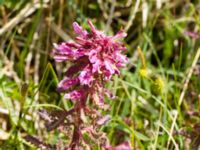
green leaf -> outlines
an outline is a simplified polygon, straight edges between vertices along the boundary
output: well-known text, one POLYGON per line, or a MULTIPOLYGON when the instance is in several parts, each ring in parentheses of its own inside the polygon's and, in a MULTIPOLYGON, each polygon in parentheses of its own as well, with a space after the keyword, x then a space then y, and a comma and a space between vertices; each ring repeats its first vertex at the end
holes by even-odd
POLYGON ((4 4, 4 0, 0 0, 0 5, 4 4))
POLYGON ((150 141, 150 138, 139 132, 134 130, 134 135, 135 135, 137 139, 145 141, 150 141))
POLYGON ((0 87, 0 98, 8 111, 9 111, 9 116, 14 126, 15 125, 16 126, 18 121, 18 117, 14 108, 12 102, 10 98, 5 96, 5 94, 2 87, 1 89, 0 87))

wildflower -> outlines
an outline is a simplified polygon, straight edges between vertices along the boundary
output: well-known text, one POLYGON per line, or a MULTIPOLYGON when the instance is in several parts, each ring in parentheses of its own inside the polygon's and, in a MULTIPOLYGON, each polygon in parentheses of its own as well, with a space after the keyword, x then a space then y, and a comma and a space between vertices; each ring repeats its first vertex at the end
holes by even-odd
POLYGON ((87 95, 91 95, 96 104, 102 105, 103 101, 104 95, 108 95, 107 91, 104 87, 105 83, 111 79, 114 74, 120 74, 119 68, 124 67, 127 62, 127 58, 121 53, 127 49, 119 40, 125 37, 126 33, 121 29, 115 36, 107 36, 102 32, 96 29, 93 25, 91 21, 88 21, 89 27, 90 25, 91 33, 85 30, 75 22, 73 24, 74 31, 77 35, 76 42, 64 42, 60 44, 54 44, 53 56, 56 61, 59 62, 67 61, 72 62, 73 65, 70 67, 66 73, 66 77, 59 83, 58 90, 62 92, 66 91, 71 89, 72 91, 66 94, 65 93, 65 98, 75 100, 73 99, 80 100, 87 95))
POLYGON ((149 73, 147 69, 145 68, 141 68, 139 71, 140 76, 145 78, 149 78, 149 73))
POLYGON ((184 34, 190 37, 198 39, 200 38, 200 34, 195 32, 188 31, 184 31, 184 34))
POLYGON ((152 93, 155 95, 159 95, 163 94, 165 86, 164 80, 160 77, 158 76, 159 77, 153 76, 152 79, 153 83, 152 81, 151 87, 152 93))
MULTIPOLYGON (((74 101, 75 105, 69 110, 56 110, 48 112, 44 111, 40 111, 40 116, 46 121, 45 126, 48 131, 51 131, 57 128, 62 132, 69 136, 71 142, 63 148, 67 150, 74 150, 91 149, 93 146, 90 141, 94 142, 106 148, 106 150, 131 150, 129 144, 125 142, 118 146, 114 147, 110 147, 108 143, 108 139, 105 134, 99 131, 98 127, 107 123, 110 119, 110 115, 102 116, 101 114, 96 108, 92 108, 86 105, 87 98, 90 98, 95 102, 93 103, 107 110, 108 106, 104 104, 104 96, 108 96, 111 100, 114 96, 109 90, 105 88, 105 83, 109 81, 114 74, 120 74, 119 68, 126 66, 127 58, 121 53, 126 50, 125 46, 118 40, 123 38, 127 35, 123 30, 119 31, 115 36, 106 36, 103 32, 96 30, 92 23, 88 21, 91 31, 89 32, 85 30, 75 22, 73 25, 74 31, 77 35, 76 42, 63 42, 60 44, 54 44, 54 48, 52 55, 57 62, 67 61, 73 63, 66 72, 64 78, 58 85, 58 92, 65 92, 64 98, 74 101), (86 134, 89 138, 84 138, 86 134)), ((41 144, 40 140, 34 143, 35 138, 32 138, 30 142, 39 147, 41 144)), ((63 149, 61 144, 56 145, 56 149, 63 149)), ((45 147, 50 147, 48 144, 42 143, 45 147)))

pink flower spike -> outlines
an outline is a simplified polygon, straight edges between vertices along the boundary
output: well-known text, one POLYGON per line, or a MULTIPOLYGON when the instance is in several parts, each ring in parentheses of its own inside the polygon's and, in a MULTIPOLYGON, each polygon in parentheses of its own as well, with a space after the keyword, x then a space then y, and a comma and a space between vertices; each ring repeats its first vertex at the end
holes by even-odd
POLYGON ((123 38, 127 35, 122 29, 114 36, 109 36, 105 35, 102 31, 97 30, 90 20, 87 21, 91 29, 91 33, 85 30, 75 22, 73 24, 74 31, 77 35, 76 42, 66 42, 59 44, 54 44, 53 56, 56 61, 61 62, 65 61, 69 61, 73 63, 71 67, 69 67, 65 75, 69 78, 61 81, 58 88, 61 92, 66 90, 75 85, 79 85, 74 88, 75 90, 70 93, 65 94, 65 98, 74 100, 75 99, 80 99, 82 95, 91 96, 93 102, 100 106, 104 106, 104 95, 112 95, 107 93, 99 89, 104 89, 104 85, 116 74, 120 74, 120 68, 124 67, 127 62, 127 57, 122 54, 126 49, 126 48, 122 42, 117 40, 123 38), (82 89, 84 86, 88 89, 82 91, 75 89, 82 89), (78 79, 78 81, 74 81, 74 79, 78 79))
POLYGON ((111 107, 104 102, 105 95, 110 99, 116 98, 110 91, 105 88, 108 81, 111 81, 112 77, 120 74, 120 69, 126 65, 128 59, 123 53, 125 52, 126 48, 121 39, 127 35, 122 29, 115 36, 108 36, 103 31, 97 30, 90 20, 87 21, 91 30, 87 31, 76 22, 73 23, 73 28, 76 35, 75 41, 71 42, 63 42, 59 44, 54 44, 54 48, 52 54, 56 62, 64 62, 68 64, 64 79, 58 84, 58 92, 64 92, 64 98, 73 102, 72 108, 68 111, 60 111, 64 113, 56 112, 56 114, 52 119, 48 125, 47 123, 47 129, 50 130, 54 129, 60 126, 60 131, 71 130, 71 126, 74 125, 73 134, 70 134, 70 144, 63 149, 69 150, 74 149, 80 150, 88 148, 93 144, 93 139, 106 150, 132 150, 130 142, 125 142, 115 146, 110 146, 108 139, 105 134, 99 134, 98 127, 106 123, 110 120, 110 115, 102 116, 100 111, 96 110, 96 106, 103 110, 107 110, 111 107), (88 140, 85 139, 83 134, 86 132, 89 138, 88 140), (88 141, 91 138, 92 143, 88 141), (95 107, 90 107, 91 105, 95 107))

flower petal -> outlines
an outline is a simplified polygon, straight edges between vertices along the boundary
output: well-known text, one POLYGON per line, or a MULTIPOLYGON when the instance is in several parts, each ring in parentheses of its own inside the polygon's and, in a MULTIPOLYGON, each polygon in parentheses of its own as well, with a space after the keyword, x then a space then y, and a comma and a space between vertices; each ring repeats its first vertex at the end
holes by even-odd
POLYGON ((67 77, 60 81, 59 85, 58 83, 58 90, 59 92, 64 91, 75 85, 79 83, 79 79, 78 78, 72 79, 67 77))
POLYGON ((76 21, 75 23, 74 21, 73 26, 75 33, 81 35, 81 36, 86 37, 88 33, 86 32, 88 31, 83 30, 81 26, 79 26, 79 25, 76 21))
POLYGON ((121 30, 117 32, 117 34, 112 38, 115 40, 123 38, 127 36, 127 32, 126 34, 124 30, 121 30))
POLYGON ((85 67, 85 69, 83 71, 82 70, 79 76, 80 83, 83 85, 87 85, 90 86, 92 81, 94 80, 92 72, 89 66, 85 67))
POLYGON ((84 91, 82 90, 75 90, 71 92, 64 95, 64 98, 67 99, 76 100, 80 100, 84 95, 84 91))
POLYGON ((110 62, 112 61, 106 60, 104 61, 105 67, 110 73, 110 74, 114 74, 115 72, 113 65, 114 64, 110 62))

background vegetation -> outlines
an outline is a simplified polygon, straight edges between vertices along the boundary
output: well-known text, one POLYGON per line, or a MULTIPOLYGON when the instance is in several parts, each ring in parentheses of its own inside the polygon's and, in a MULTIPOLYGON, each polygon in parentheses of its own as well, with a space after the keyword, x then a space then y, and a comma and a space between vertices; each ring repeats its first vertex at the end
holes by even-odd
POLYGON ((88 29, 87 20, 90 19, 95 24, 97 28, 103 30, 111 35, 117 32, 120 28, 124 28, 129 35, 125 38, 125 43, 128 49, 127 54, 129 58, 129 62, 126 68, 122 70, 120 77, 115 77, 112 83, 107 85, 117 97, 115 100, 107 100, 111 107, 106 113, 112 116, 111 121, 100 129, 108 135, 112 144, 116 145, 124 141, 130 141, 134 149, 155 149, 165 150, 172 149, 197 149, 200 142, 200 62, 199 58, 200 52, 199 45, 200 47, 200 0, 82 0, 0 0, 0 118, 0 147, 3 149, 36 149, 33 145, 25 141, 23 137, 27 134, 34 135, 47 142, 57 144, 60 139, 67 141, 66 137, 57 131, 51 132, 50 133, 45 130, 44 123, 38 116, 38 110, 43 108, 54 109, 58 109, 62 108, 69 109, 71 105, 68 101, 64 100, 62 95, 56 91, 57 83, 62 77, 68 65, 56 64, 50 55, 53 47, 53 43, 58 43, 62 41, 69 41, 75 36, 72 30, 72 24, 75 20, 88 29))

